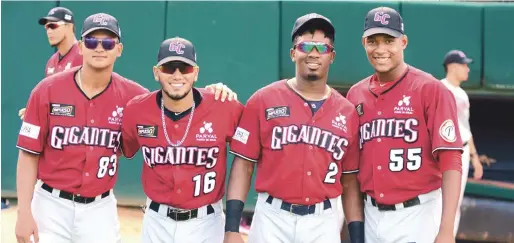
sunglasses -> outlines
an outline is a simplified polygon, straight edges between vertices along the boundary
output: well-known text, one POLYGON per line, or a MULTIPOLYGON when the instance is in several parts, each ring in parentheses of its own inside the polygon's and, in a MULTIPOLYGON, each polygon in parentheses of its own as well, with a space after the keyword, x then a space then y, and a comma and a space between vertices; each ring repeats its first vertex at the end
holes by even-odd
POLYGON ((85 47, 92 50, 96 49, 99 44, 101 44, 104 50, 108 51, 114 49, 114 48, 118 42, 118 41, 112 38, 96 39, 98 38, 90 37, 85 37, 83 40, 85 47))
POLYGON ((304 53, 310 53, 315 47, 319 53, 322 54, 327 54, 333 51, 334 49, 335 48, 331 45, 320 42, 302 42, 300 43, 295 45, 294 48, 304 53))
POLYGON ((56 29, 62 25, 66 24, 63 22, 51 22, 44 25, 45 29, 52 29, 52 30, 56 29))
POLYGON ((183 62, 177 61, 172 61, 159 66, 160 71, 167 74, 174 74, 178 68, 181 74, 189 74, 194 72, 195 68, 195 67, 190 65, 183 62))

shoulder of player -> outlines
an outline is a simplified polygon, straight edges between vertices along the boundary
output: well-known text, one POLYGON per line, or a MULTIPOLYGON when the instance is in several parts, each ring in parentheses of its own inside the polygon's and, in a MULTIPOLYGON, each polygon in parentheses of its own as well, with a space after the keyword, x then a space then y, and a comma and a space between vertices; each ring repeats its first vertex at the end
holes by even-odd
POLYGON ((348 91, 349 94, 352 91, 354 91, 360 88, 364 88, 367 89, 368 87, 369 81, 373 75, 371 75, 363 79, 352 85, 348 91))
POLYGON ((157 92, 160 92, 160 90, 156 90, 156 91, 146 93, 137 95, 128 101, 125 109, 131 108, 134 107, 138 107, 146 104, 148 101, 151 102, 155 103, 155 97, 157 92))
POLYGON ((263 87, 254 92, 250 98, 250 99, 254 99, 264 97, 268 97, 273 96, 278 94, 276 93, 282 93, 283 96, 285 94, 281 92, 287 91, 289 88, 287 84, 286 83, 287 79, 281 79, 283 80, 274 81, 263 87))
POLYGON ((431 74, 411 66, 410 65, 409 75, 411 79, 415 82, 418 82, 422 92, 423 93, 429 96, 432 96, 437 93, 441 92, 446 93, 450 95, 453 95, 452 91, 442 82, 436 78, 431 74))
POLYGON ((135 96, 136 95, 144 94, 149 93, 149 90, 144 87, 138 83, 134 81, 124 77, 119 74, 115 72, 113 72, 112 77, 113 82, 116 82, 121 86, 125 88, 130 92, 133 92, 135 96))
POLYGON ((50 87, 54 85, 57 85, 63 82, 68 83, 70 82, 70 80, 74 81, 74 77, 80 66, 77 66, 54 74, 46 77, 39 82, 42 86, 46 87, 50 87))
POLYGON ((238 109, 243 106, 241 102, 237 101, 230 101, 226 100, 222 103, 221 100, 215 100, 214 93, 211 91, 204 88, 194 88, 199 91, 202 96, 202 102, 205 102, 216 106, 218 109, 227 111, 230 113, 236 109, 238 109))

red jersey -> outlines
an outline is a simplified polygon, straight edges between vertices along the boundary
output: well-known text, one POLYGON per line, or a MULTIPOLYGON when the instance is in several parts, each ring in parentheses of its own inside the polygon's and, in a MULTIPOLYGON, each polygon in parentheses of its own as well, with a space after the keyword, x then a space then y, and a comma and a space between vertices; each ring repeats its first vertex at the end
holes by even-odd
POLYGON ((360 123, 360 147, 361 147, 359 180, 361 184, 361 191, 365 192, 382 204, 396 204, 413 198, 441 187, 442 183, 442 174, 435 156, 437 150, 462 150, 462 141, 460 140, 456 112, 456 105, 452 94, 444 85, 429 74, 410 66, 405 74, 386 89, 382 90, 374 84, 377 76, 373 75, 357 83, 348 91, 347 98, 356 105, 360 123))
POLYGON ((255 186, 256 192, 266 192, 275 197, 290 203, 308 205, 318 203, 328 198, 333 198, 342 195, 342 187, 340 183, 341 173, 353 173, 358 172, 359 141, 358 136, 358 117, 354 106, 336 91, 332 89, 331 94, 314 114, 306 101, 289 86, 286 80, 281 80, 273 83, 259 90, 248 100, 238 127, 231 143, 231 152, 247 160, 257 162, 257 172, 255 186))
POLYGON ((177 143, 186 135, 184 142, 178 146, 171 146, 167 141, 162 121, 161 100, 163 94, 160 90, 137 97, 130 101, 125 110, 125 115, 122 127, 122 142, 124 155, 129 158, 133 157, 140 148, 144 159, 142 174, 142 185, 145 193, 152 201, 183 209, 192 209, 217 202, 224 196, 227 161, 227 145, 233 135, 244 106, 238 102, 220 102, 214 100, 214 94, 205 90, 193 89, 192 91, 195 98, 195 107, 192 120, 186 136, 190 113, 175 121, 171 119, 171 111, 165 109, 165 116, 166 132, 172 143, 177 143))
POLYGON ((104 91, 90 100, 79 88, 74 78, 79 66, 66 71, 56 74, 46 78, 35 87, 30 96, 25 117, 18 138, 17 147, 25 151, 40 155, 38 166, 38 178, 52 187, 87 197, 94 197, 112 189, 117 178, 117 173, 121 124, 125 105, 131 98, 149 91, 138 84, 114 73, 109 84, 104 91))
POLYGON ((73 67, 80 66, 82 65, 83 59, 79 52, 78 42, 77 41, 65 55, 61 57, 59 52, 55 52, 50 58, 47 62, 45 70, 46 77, 69 69, 73 67))

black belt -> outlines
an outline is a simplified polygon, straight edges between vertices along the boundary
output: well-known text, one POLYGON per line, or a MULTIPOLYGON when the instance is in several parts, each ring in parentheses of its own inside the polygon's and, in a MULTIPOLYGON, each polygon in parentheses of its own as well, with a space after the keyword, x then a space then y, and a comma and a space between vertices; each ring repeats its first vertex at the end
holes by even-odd
MULTIPOLYGON (((168 207, 167 216, 172 219, 176 221, 184 221, 198 217, 198 209, 194 209, 185 211, 174 209, 168 207)), ((154 211, 158 213, 161 205, 159 203, 152 201, 150 204, 149 208, 154 211)), ((214 213, 215 211, 212 205, 210 204, 208 205, 207 206, 207 215, 214 213)))
MULTIPOLYGON (((379 209, 379 211, 393 211, 397 210, 396 205, 389 205, 377 203, 375 199, 370 196, 371 200, 371 204, 379 209)), ((416 197, 403 202, 400 204, 403 204, 404 208, 412 207, 413 206, 420 205, 421 203, 419 197, 416 197)), ((367 200, 367 198, 365 195, 365 200, 367 200)))
MULTIPOLYGON (((281 208, 281 209, 289 212, 294 214, 302 216, 310 214, 314 214, 315 212, 316 205, 307 205, 293 204, 282 201, 281 208)), ((327 199, 323 201, 324 205, 324 210, 332 208, 331 207, 331 203, 329 199, 327 199)), ((265 201, 271 205, 274 198, 272 196, 268 196, 267 200, 265 201)))
MULTIPOLYGON (((76 202, 80 203, 87 204, 94 202, 96 199, 96 197, 83 197, 79 195, 76 195, 72 193, 60 190, 59 197, 62 198, 70 200, 76 202)), ((51 187, 45 183, 43 183, 41 187, 45 190, 51 193, 53 192, 54 188, 51 187)), ((103 193, 101 196, 102 199, 110 195, 110 189, 109 191, 103 193)))

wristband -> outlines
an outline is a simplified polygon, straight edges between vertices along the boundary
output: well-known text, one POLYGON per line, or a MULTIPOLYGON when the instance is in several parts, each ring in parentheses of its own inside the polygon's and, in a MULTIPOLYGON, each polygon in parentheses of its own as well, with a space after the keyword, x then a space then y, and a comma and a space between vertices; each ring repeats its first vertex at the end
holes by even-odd
POLYGON ((226 203, 226 217, 225 228, 225 232, 239 232, 239 228, 241 220, 243 208, 244 208, 244 202, 240 200, 228 200, 226 203))
POLYGON ((353 221, 348 224, 348 228, 350 236, 350 242, 353 243, 364 243, 365 236, 364 231, 364 222, 360 221, 353 221))

